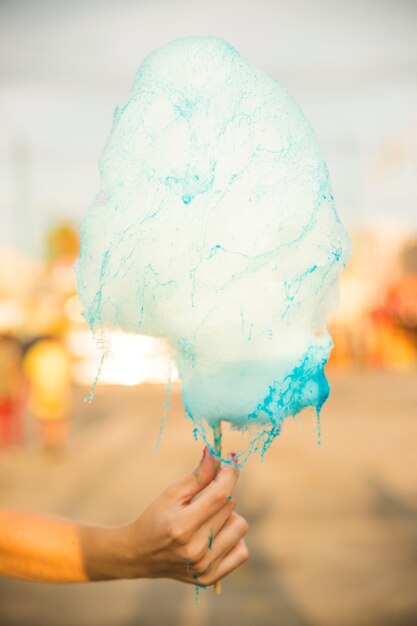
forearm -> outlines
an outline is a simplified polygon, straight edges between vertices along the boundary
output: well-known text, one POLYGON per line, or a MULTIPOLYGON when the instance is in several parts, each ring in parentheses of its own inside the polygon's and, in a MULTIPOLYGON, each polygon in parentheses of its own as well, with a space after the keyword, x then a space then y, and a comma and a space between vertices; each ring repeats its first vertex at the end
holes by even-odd
POLYGON ((0 511, 0 575, 8 576, 30 580, 61 583, 118 578, 123 569, 123 545, 118 532, 112 529, 86 526, 55 518, 12 511, 0 511))

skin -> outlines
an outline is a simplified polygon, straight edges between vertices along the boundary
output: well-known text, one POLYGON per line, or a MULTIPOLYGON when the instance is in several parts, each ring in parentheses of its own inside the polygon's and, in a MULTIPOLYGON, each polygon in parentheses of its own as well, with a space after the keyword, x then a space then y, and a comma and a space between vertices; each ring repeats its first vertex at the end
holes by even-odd
POLYGON ((196 470, 167 488, 136 520, 123 526, 111 528, 84 525, 60 519, 6 510, 0 511, 0 574, 28 580, 61 583, 140 578, 169 578, 188 583, 210 586, 214 584, 247 560, 248 552, 243 538, 248 530, 248 523, 234 512, 236 487, 238 472, 234 467, 223 465, 217 473, 216 461, 205 448, 201 463, 196 470))

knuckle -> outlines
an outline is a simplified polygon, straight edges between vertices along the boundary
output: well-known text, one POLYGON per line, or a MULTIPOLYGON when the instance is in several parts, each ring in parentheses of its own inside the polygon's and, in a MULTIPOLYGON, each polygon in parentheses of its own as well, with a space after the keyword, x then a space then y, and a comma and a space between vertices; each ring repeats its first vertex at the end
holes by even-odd
POLYGON ((203 558, 205 554, 205 548, 201 544, 193 542, 186 546, 185 553, 185 558, 192 561, 193 565, 200 564, 200 562, 203 558))
POLYGON ((211 568, 211 564, 207 559, 205 555, 206 554, 203 554, 198 561, 196 565, 196 569, 204 576, 206 576, 209 572, 211 568))
POLYGON ((247 533, 249 529, 249 525, 245 518, 241 517, 242 516, 237 516, 238 518, 239 529, 240 531, 243 535, 247 533))
POLYGON ((203 564, 203 570, 204 568, 204 561, 207 551, 207 547, 205 544, 204 546, 200 546, 197 551, 196 558, 200 563, 201 564, 203 564))
POLYGON ((207 551, 207 545, 200 542, 200 543, 195 544, 193 547, 194 557, 194 561, 198 562, 201 566, 205 555, 207 551))
POLYGON ((167 487, 166 487, 164 491, 165 498, 172 499, 176 496, 176 487, 175 485, 171 485, 167 487))
POLYGON ((221 504, 227 501, 228 494, 226 488, 222 485, 220 486, 216 486, 215 490, 214 491, 214 496, 215 502, 221 504))
POLYGON ((246 544, 243 543, 241 546, 240 551, 240 555, 241 563, 243 563, 247 561, 249 557, 249 551, 246 545, 246 544))
POLYGON ((172 521, 169 525, 168 533, 171 539, 176 542, 180 544, 186 544, 189 538, 188 530, 184 524, 179 523, 176 521, 172 521))

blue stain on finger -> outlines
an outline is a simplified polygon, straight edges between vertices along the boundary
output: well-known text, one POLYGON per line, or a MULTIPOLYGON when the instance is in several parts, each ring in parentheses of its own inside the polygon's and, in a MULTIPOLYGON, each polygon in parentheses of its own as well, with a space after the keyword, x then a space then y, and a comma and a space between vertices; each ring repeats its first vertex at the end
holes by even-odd
POLYGON ((213 532, 213 528, 211 528, 210 531, 208 539, 208 549, 210 550, 212 549, 213 539, 214 537, 213 532))

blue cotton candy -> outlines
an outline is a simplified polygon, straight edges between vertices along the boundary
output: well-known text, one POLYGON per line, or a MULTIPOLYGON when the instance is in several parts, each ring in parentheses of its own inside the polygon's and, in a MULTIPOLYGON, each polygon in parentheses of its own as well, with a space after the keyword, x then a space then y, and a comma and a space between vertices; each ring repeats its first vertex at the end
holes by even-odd
POLYGON ((279 432, 284 419, 311 405, 319 411, 329 392, 323 369, 333 346, 326 325, 326 316, 334 302, 338 276, 346 261, 350 242, 336 212, 327 169, 311 126, 283 84, 253 67, 228 42, 212 37, 192 37, 175 40, 150 54, 140 66, 128 101, 115 111, 112 128, 100 161, 101 188, 81 225, 81 251, 76 270, 80 298, 86 319, 98 338, 115 329, 167 338, 179 370, 186 411, 204 437, 204 427, 225 419, 241 431, 257 424, 250 449, 266 448, 279 432))

